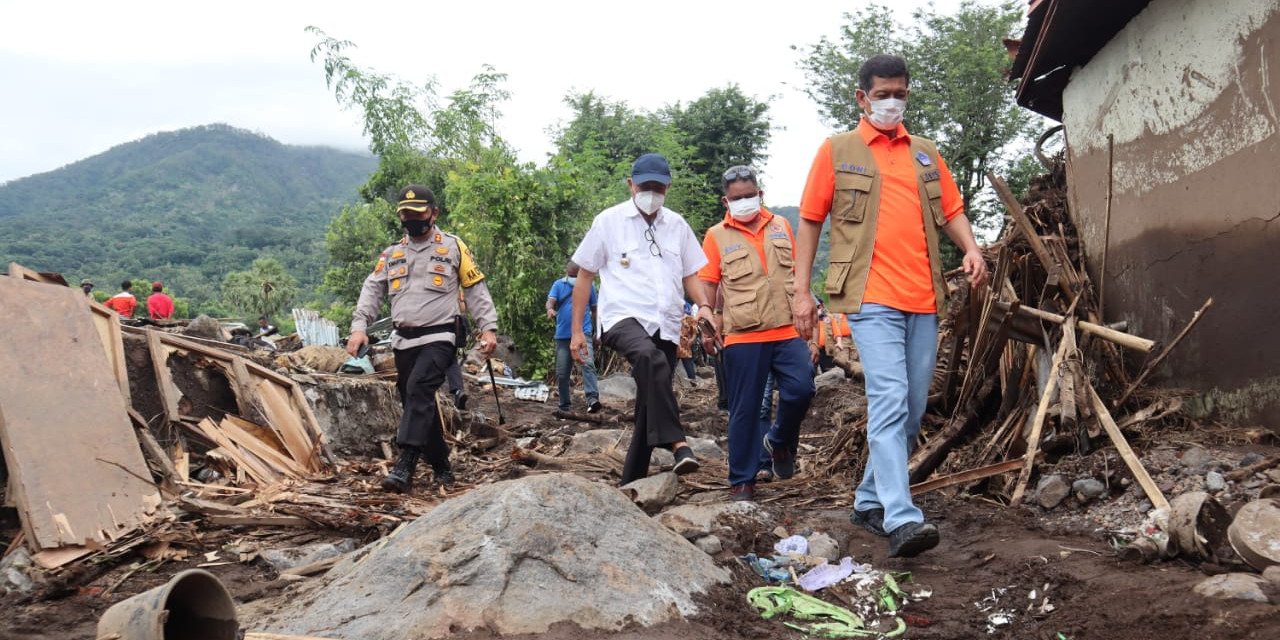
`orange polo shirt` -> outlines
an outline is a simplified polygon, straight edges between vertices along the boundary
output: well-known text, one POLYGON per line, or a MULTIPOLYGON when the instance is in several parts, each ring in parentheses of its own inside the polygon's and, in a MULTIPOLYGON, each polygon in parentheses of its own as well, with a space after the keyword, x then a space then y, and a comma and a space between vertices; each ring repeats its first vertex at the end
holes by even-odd
MULTIPOLYGON (((862 118, 856 130, 869 147, 882 177, 879 211, 870 271, 862 302, 881 304, 901 311, 915 313, 937 313, 915 165, 917 161, 911 156, 909 133, 899 124, 893 140, 862 118)), ((801 201, 800 217, 820 224, 827 219, 833 199, 835 177, 830 139, 822 143, 811 167, 801 201)), ((953 177, 944 161, 939 156, 938 163, 942 193, 942 206, 948 221, 963 213, 963 200, 953 177)))
MULTIPOLYGON (((775 216, 762 207, 758 221, 752 222, 759 227, 754 231, 735 220, 726 212, 724 219, 725 226, 741 231, 755 250, 767 275, 768 264, 764 251, 764 241, 769 233, 785 232, 792 244, 792 256, 794 260, 794 236, 788 222, 785 218, 775 216)), ((781 341, 799 337, 793 323, 779 327, 747 332, 728 334, 724 340, 724 346, 743 343, 756 343, 781 341)), ((721 281, 721 260, 719 248, 712 235, 708 232, 703 243, 703 250, 709 262, 698 271, 699 278, 706 282, 717 284, 721 281)))

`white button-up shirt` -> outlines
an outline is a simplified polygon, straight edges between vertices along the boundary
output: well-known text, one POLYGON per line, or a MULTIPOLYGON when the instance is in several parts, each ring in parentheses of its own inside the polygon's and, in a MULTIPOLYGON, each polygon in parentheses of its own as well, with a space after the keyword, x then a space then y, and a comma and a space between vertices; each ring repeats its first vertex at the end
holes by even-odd
POLYGON ((684 294, 683 279, 695 273, 708 262, 699 242, 686 220, 679 214, 664 207, 657 214, 652 227, 654 242, 647 240, 646 233, 650 227, 632 201, 628 200, 599 213, 571 259, 582 268, 599 274, 601 278, 598 310, 602 328, 606 331, 624 318, 635 318, 650 336, 657 332, 660 338, 674 342, 679 340, 683 315, 684 294))

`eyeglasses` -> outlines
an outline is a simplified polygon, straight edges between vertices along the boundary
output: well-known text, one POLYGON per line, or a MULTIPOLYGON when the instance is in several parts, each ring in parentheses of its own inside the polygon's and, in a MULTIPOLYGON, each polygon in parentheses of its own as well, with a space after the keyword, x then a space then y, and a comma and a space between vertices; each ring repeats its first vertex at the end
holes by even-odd
POLYGON ((661 250, 654 233, 653 227, 649 226, 644 233, 645 240, 649 242, 649 250, 651 254, 656 257, 662 257, 661 250))
POLYGON ((729 169, 723 174, 722 178, 724 182, 729 183, 739 180, 755 180, 755 173, 749 167, 743 166, 736 166, 729 169))

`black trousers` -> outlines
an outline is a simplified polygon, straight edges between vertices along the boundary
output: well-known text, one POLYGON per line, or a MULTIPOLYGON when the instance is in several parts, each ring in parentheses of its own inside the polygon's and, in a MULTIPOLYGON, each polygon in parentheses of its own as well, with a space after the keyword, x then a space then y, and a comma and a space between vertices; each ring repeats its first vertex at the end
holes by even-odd
POLYGON ((685 440, 685 435, 679 419, 678 407, 672 385, 676 359, 676 343, 647 334, 636 320, 628 318, 617 323, 603 334, 602 343, 627 358, 632 368, 632 375, 637 387, 635 406, 635 427, 622 472, 622 485, 647 476, 652 451, 655 447, 673 444, 685 440))
POLYGON ((403 412, 397 435, 397 446, 402 447, 412 447, 420 449, 434 470, 448 469, 449 448, 445 441, 434 394, 442 383, 451 362, 455 362, 455 348, 452 342, 440 341, 393 352, 397 369, 397 385, 403 408, 403 412))

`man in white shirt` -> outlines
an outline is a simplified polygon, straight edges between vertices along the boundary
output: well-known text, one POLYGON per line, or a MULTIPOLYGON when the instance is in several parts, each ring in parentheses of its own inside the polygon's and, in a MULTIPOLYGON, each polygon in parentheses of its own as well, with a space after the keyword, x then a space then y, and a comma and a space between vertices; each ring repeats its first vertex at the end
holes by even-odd
POLYGON ((598 214, 572 258, 580 268, 573 295, 573 317, 570 350, 575 360, 582 364, 589 356, 582 323, 596 273, 601 277, 598 309, 604 344, 626 357, 636 384, 635 427, 622 474, 622 485, 646 476, 653 448, 660 447, 671 449, 675 458, 674 472, 682 475, 696 470, 699 465, 686 442, 672 385, 685 296, 699 306, 698 317, 711 322, 711 309, 696 273, 707 261, 697 237, 681 215, 662 206, 671 181, 670 166, 660 154, 644 154, 634 162, 628 184, 633 197, 598 214))

